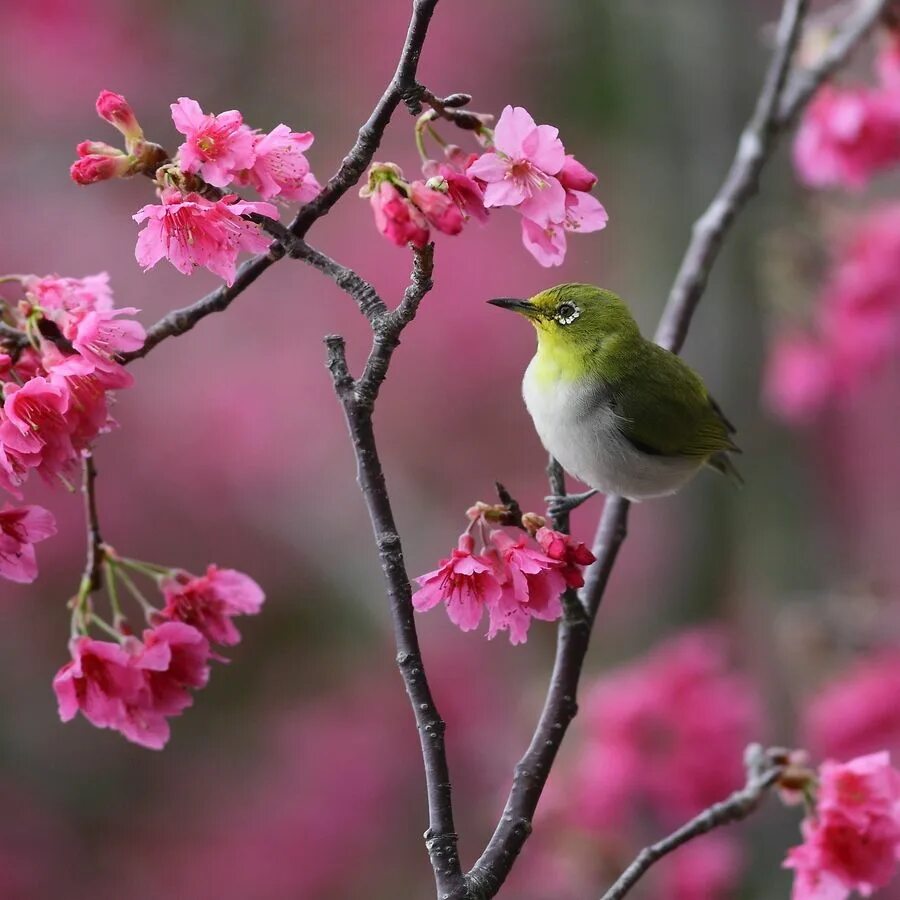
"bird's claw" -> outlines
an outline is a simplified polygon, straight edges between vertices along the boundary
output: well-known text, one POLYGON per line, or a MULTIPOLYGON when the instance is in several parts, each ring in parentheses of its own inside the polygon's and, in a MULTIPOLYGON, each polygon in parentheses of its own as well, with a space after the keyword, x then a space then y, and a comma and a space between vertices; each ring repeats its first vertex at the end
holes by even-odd
POLYGON ((551 518, 555 518, 569 513, 580 506, 599 492, 595 489, 581 493, 566 495, 550 495, 545 498, 548 513, 551 518))

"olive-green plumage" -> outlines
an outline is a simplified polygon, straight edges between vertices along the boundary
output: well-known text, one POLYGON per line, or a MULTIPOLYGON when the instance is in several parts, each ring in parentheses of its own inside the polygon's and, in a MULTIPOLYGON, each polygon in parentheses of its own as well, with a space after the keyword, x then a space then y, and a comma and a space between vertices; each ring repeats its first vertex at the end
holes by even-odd
POLYGON ((613 293, 588 284, 564 284, 542 292, 528 300, 500 300, 491 302, 521 313, 531 320, 538 334, 538 350, 527 370, 523 384, 524 398, 543 442, 569 472, 597 489, 639 499, 674 492, 705 464, 738 478, 727 454, 739 451, 731 438, 734 430, 696 373, 680 358, 643 337, 624 302, 613 293))

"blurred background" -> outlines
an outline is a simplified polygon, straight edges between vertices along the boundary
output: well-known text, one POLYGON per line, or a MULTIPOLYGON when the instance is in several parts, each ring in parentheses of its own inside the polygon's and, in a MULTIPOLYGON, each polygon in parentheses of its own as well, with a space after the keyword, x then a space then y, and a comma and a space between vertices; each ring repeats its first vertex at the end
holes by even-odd
MULTIPOLYGON (((397 671, 381 577, 343 423, 323 362, 322 335, 344 333, 354 366, 365 357, 367 327, 348 298, 313 270, 285 261, 266 274, 231 307, 132 366, 137 385, 121 394, 114 413, 121 427, 97 444, 103 536, 123 554, 201 572, 209 562, 249 572, 268 593, 263 614, 242 624, 244 639, 181 719, 165 752, 153 754, 79 720, 62 726, 49 682, 67 657, 68 599, 76 590, 84 557, 80 497, 31 484, 28 496, 56 513, 61 534, 38 547, 42 576, 32 587, 0 587, 0 900, 56 898, 426 898, 434 891, 420 836, 427 823, 416 732, 397 671)), ((759 398, 768 347, 788 319, 803 319, 817 299, 835 230, 897 189, 885 178, 857 197, 808 195, 796 185, 784 146, 718 262, 684 351, 739 427, 745 490, 703 473, 681 496, 638 506, 597 623, 581 707, 518 871, 501 896, 538 900, 594 897, 642 844, 741 782, 741 750, 748 740, 807 745, 815 758, 900 747, 898 685, 896 597, 900 582, 900 476, 897 466, 899 367, 883 365, 856 390, 799 423, 779 421, 759 398), (849 730, 834 727, 837 707, 863 717, 849 730), (881 704, 860 711, 859 690, 881 704)), ((563 268, 542 270, 522 248, 516 216, 500 214, 454 238, 438 235, 436 285, 403 340, 378 406, 377 432, 411 574, 432 570, 465 526, 465 509, 501 479, 527 510, 542 506, 545 457, 520 400, 519 381, 534 344, 530 329, 484 304, 492 296, 527 296, 561 281, 594 281, 625 296, 646 332, 656 323, 693 222, 718 187, 758 88, 777 4, 683 0, 679 4, 454 0, 438 5, 419 75, 435 93, 471 92, 475 110, 497 114, 509 102, 559 127, 567 148, 600 176, 595 192, 611 215, 607 231, 572 238, 563 268)), ((116 0, 4 2, 0 43, 2 271, 79 276, 107 270, 120 306, 140 307, 145 325, 217 284, 203 269, 186 279, 164 263, 143 275, 134 261, 134 211, 153 198, 143 179, 78 188, 67 177, 76 142, 116 137, 92 107, 101 88, 129 98, 149 138, 176 149, 168 103, 186 94, 210 111, 239 108, 250 125, 267 130, 282 122, 317 135, 308 157, 321 182, 333 172, 393 72, 409 14, 407 0, 135 3, 116 0)), ((554 628, 538 621, 524 647, 456 630, 438 609, 418 620, 435 696, 445 718, 463 862, 470 866, 492 830, 541 704, 553 651, 554 628)), ((752 820, 673 856, 635 896, 703 900, 788 897, 790 877, 778 868, 786 847, 798 841, 798 813, 771 802, 752 820)), ((351 193, 310 234, 311 243, 355 268, 395 303, 408 279, 410 255, 377 235, 368 205, 351 193)), ((376 158, 417 168, 411 118, 399 111, 376 158)), ((592 501, 574 516, 575 535, 589 543, 603 501, 592 501)))

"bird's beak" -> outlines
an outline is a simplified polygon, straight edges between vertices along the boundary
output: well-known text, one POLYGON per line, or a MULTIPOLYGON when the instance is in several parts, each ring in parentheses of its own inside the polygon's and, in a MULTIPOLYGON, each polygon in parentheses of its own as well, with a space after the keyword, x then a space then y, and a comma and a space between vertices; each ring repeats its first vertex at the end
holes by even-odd
POLYGON ((534 317, 537 311, 533 305, 528 301, 515 298, 495 298, 487 301, 490 304, 504 309, 508 309, 522 314, 530 318, 534 317))

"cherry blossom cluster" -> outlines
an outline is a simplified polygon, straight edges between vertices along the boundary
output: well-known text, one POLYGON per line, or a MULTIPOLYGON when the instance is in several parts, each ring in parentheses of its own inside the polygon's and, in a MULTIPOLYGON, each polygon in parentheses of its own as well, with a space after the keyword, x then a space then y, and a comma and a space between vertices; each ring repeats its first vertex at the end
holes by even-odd
POLYGON ((70 642, 71 661, 62 666, 53 681, 61 719, 69 722, 80 711, 94 727, 115 729, 130 741, 150 749, 162 749, 171 735, 168 719, 178 715, 193 703, 191 690, 203 688, 209 680, 211 660, 224 661, 210 645, 232 646, 240 641, 240 635, 232 620, 237 615, 258 613, 265 598, 260 586, 241 572, 212 566, 201 576, 122 558, 108 547, 103 549, 106 561, 104 566, 113 614, 112 624, 103 620, 95 610, 88 583, 84 583, 73 608, 73 636, 70 642), (119 602, 118 588, 124 588, 139 603, 150 627, 138 638, 131 629, 119 602), (151 577, 162 596, 162 609, 152 606, 129 572, 151 577), (112 640, 98 640, 88 634, 91 625, 100 627, 112 640))
POLYGON ((157 184, 160 203, 143 206, 133 217, 139 223, 146 223, 139 235, 135 253, 138 263, 147 270, 165 257, 181 273, 190 275, 196 267, 205 267, 232 285, 240 252, 263 252, 270 243, 259 224, 247 218, 252 215, 278 219, 278 208, 268 200, 306 203, 321 191, 305 154, 315 139, 311 132, 295 132, 283 123, 266 133, 248 127, 237 109, 217 114, 205 113, 197 101, 184 96, 170 106, 174 126, 185 138, 171 161, 159 145, 148 143, 131 107, 122 96, 104 90, 97 101, 98 114, 125 135, 125 151, 97 142, 84 142, 77 147, 79 158, 71 168, 72 179, 81 184, 142 174, 152 177, 157 184), (223 193, 223 188, 242 186, 255 191, 263 201, 241 199, 236 193, 223 193))
POLYGON ((450 620, 465 632, 479 627, 486 610, 488 617, 488 639, 508 630, 510 642, 515 645, 526 642, 532 619, 555 622, 562 614, 561 595, 566 588, 578 588, 584 584, 582 568, 596 559, 585 545, 560 532, 547 528, 542 517, 529 513, 522 517, 522 531, 515 539, 498 524, 505 521, 506 508, 479 503, 469 511, 470 525, 460 537, 449 558, 441 560, 439 568, 415 579, 420 586, 411 600, 418 611, 427 611, 443 601, 450 620), (477 553, 475 535, 479 537, 477 553))
POLYGON ((880 54, 876 64, 878 80, 874 86, 836 87, 827 84, 821 88, 806 110, 794 143, 794 162, 801 181, 812 187, 839 186, 852 189, 863 188, 876 173, 900 163, 900 39, 893 35, 880 54))
POLYGON ((810 422, 834 399, 853 396, 871 375, 895 356, 900 347, 900 205, 893 203, 873 210, 856 219, 836 248, 833 262, 814 306, 814 321, 806 328, 792 328, 779 335, 773 346, 766 375, 765 390, 769 406, 787 421, 810 422))
MULTIPOLYGON (((406 181, 400 168, 392 163, 374 163, 361 196, 370 198, 378 231, 395 244, 422 247, 429 241, 431 228, 450 235, 458 234, 471 217, 484 224, 490 208, 508 207, 520 214, 523 245, 542 266, 561 265, 567 251, 567 233, 600 231, 609 220, 605 209, 590 192, 598 178, 566 151, 555 126, 537 125, 525 108, 506 106, 493 130, 481 122, 475 130, 484 152, 468 154, 459 147, 442 142, 443 160, 428 159, 421 138, 419 144, 423 157, 422 180, 406 181)), ((426 127, 436 136, 429 119, 426 127)))
MULTIPOLYGON (((844 219, 848 234, 838 241, 829 271, 806 322, 783 326, 773 343, 767 366, 764 391, 770 409, 787 421, 797 424, 810 423, 834 401, 849 397, 900 348, 900 205, 892 204, 844 219)), ((900 36, 890 31, 876 61, 877 84, 864 87, 822 86, 805 113, 794 144, 794 163, 800 179, 810 187, 839 187, 852 190, 863 188, 875 174, 900 164, 900 36)))
MULTIPOLYGON (((0 487, 19 500, 26 481, 33 471, 50 484, 61 481, 68 484, 77 477, 82 455, 96 437, 114 425, 109 412, 110 392, 130 386, 134 380, 117 360, 117 354, 140 348, 145 336, 142 325, 130 317, 138 311, 133 308, 116 308, 106 273, 80 278, 49 276, 10 276, 2 280, 16 284, 21 296, 2 304, 4 333, 0 335, 0 384, 3 396, 0 411, 0 487)), ((56 533, 52 514, 38 506, 11 506, 8 502, 0 512, 0 575, 15 581, 30 582, 38 575, 33 544, 56 533)))
POLYGON ((843 900, 856 890, 864 897, 889 883, 895 874, 900 853, 900 772, 892 766, 888 752, 879 752, 842 763, 828 761, 822 764, 816 776, 810 772, 805 786, 797 777, 786 799, 799 799, 806 802, 809 812, 802 824, 803 844, 789 850, 785 866, 795 871, 792 900, 843 900))

